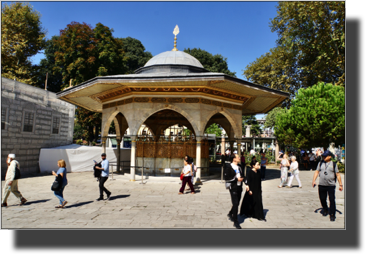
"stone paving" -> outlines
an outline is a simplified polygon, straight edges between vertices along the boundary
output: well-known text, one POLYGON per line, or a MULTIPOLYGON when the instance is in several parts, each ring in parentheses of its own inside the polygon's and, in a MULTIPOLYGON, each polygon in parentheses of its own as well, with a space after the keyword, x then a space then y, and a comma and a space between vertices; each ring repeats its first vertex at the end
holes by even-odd
MULTIPOLYGON (((202 185, 196 185, 196 194, 192 195, 189 190, 183 195, 177 195, 180 187, 179 178, 167 177, 150 177, 141 184, 141 179, 131 183, 128 176, 120 175, 114 175, 114 180, 108 180, 105 185, 112 193, 110 201, 95 201, 98 196, 98 185, 91 172, 68 173, 69 184, 64 191, 64 196, 68 203, 64 209, 54 209, 59 202, 50 189, 53 179, 53 175, 25 178, 19 180, 19 189, 28 202, 23 206, 18 206, 18 201, 12 193, 8 199, 8 207, 2 209, 2 229, 163 229, 235 229, 226 216, 231 207, 231 202, 229 192, 216 176, 205 178, 202 185)), ((345 205, 344 192, 336 191, 337 217, 335 222, 331 222, 328 217, 323 217, 320 213, 320 204, 318 196, 318 187, 312 188, 311 183, 314 171, 300 171, 300 177, 302 184, 302 188, 298 188, 298 183, 293 181, 293 188, 278 188, 280 173, 279 168, 267 168, 267 180, 262 182, 263 195, 263 204, 267 222, 258 221, 257 219, 238 217, 243 229, 345 229, 345 205)), ((343 185, 345 189, 344 175, 342 174, 343 185)), ((245 191, 243 189, 242 200, 245 191)))

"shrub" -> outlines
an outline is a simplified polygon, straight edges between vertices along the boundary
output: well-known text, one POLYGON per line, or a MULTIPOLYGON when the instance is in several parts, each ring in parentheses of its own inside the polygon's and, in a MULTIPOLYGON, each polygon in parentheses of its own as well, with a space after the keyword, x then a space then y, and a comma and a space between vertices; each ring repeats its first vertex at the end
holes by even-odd
POLYGON ((345 164, 344 164, 340 162, 338 162, 338 168, 340 173, 345 173, 345 164))
POLYGON ((82 144, 82 140, 80 139, 79 139, 75 141, 76 144, 81 145, 82 144))

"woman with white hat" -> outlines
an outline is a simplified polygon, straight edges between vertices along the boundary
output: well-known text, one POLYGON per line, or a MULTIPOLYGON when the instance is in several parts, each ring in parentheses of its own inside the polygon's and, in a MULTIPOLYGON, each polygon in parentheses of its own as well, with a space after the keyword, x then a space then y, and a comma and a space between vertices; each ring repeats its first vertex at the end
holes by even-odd
POLYGON ((8 166, 7 172, 5 178, 5 183, 3 191, 3 199, 1 205, 1 207, 7 207, 7 200, 11 192, 20 200, 20 206, 26 203, 27 200, 21 194, 18 189, 18 181, 19 177, 16 175, 19 174, 20 165, 19 163, 15 158, 15 154, 9 154, 6 161, 8 166))

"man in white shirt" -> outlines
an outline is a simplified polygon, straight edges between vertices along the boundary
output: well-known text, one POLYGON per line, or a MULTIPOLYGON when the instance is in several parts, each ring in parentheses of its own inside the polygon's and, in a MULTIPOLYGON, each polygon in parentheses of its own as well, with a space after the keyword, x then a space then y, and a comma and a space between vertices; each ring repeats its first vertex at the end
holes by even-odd
POLYGON ((231 197, 232 205, 232 207, 230 211, 227 216, 228 216, 230 220, 234 222, 234 226, 238 229, 242 229, 238 221, 237 214, 238 216, 238 209, 240 202, 242 191, 242 182, 243 180, 242 171, 238 164, 240 162, 240 158, 238 154, 232 154, 231 156, 232 162, 230 165, 233 169, 232 173, 236 174, 235 175, 234 179, 231 183, 230 189, 229 189, 231 197))

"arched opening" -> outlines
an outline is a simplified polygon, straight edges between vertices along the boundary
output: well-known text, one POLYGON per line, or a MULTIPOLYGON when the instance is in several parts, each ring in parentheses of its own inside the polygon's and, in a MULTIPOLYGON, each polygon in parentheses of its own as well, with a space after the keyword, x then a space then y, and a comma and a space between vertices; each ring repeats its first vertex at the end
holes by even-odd
POLYGON ((172 109, 162 109, 152 114, 142 122, 152 133, 152 137, 141 134, 136 135, 136 172, 141 173, 144 169, 144 174, 159 175, 164 175, 178 176, 182 170, 183 164, 183 158, 187 155, 195 159, 199 155, 200 162, 199 166, 205 166, 208 161, 208 142, 200 140, 197 145, 197 135, 192 123, 182 114, 172 109), (196 149, 200 144, 199 151, 196 149))
POLYGON ((130 164, 130 150, 125 150, 131 147, 131 139, 124 135, 129 127, 126 117, 119 111, 116 111, 110 115, 103 126, 102 136, 102 140, 103 152, 106 152, 106 148, 116 148, 116 163, 109 162, 111 166, 116 166, 116 172, 121 173, 121 167, 123 172, 129 168, 130 164))
POLYGON ((194 129, 191 123, 181 114, 177 112, 170 109, 165 109, 157 112, 153 114, 146 119, 144 123, 152 132, 155 137, 155 141, 157 141, 161 138, 165 136, 173 136, 171 137, 178 136, 195 135, 194 129), (190 135, 185 132, 187 128, 191 133, 190 135))
POLYGON ((212 114, 211 114, 208 120, 205 125, 204 130, 204 136, 208 133, 214 132, 215 136, 214 140, 208 137, 210 144, 210 149, 209 153, 211 162, 221 162, 221 155, 227 153, 225 152, 229 150, 231 152, 237 149, 235 142, 235 132, 234 127, 229 120, 223 113, 217 112, 212 114))

